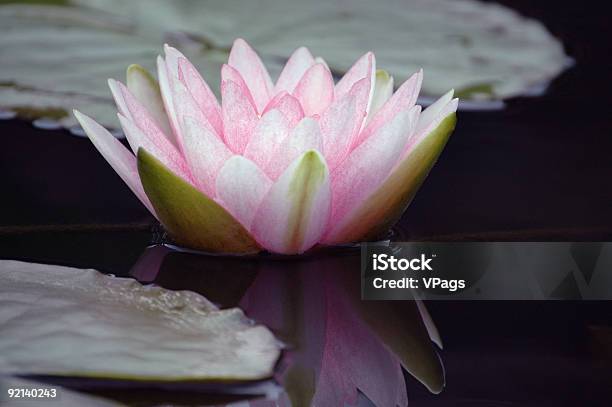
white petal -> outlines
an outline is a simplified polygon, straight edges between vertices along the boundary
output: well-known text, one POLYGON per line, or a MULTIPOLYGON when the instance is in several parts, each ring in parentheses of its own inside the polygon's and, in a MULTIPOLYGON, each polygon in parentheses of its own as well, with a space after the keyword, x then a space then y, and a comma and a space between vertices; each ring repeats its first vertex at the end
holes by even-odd
POLYGON ((290 127, 287 119, 279 110, 273 109, 264 114, 257 124, 254 130, 250 140, 244 152, 244 156, 258 164, 262 168, 266 168, 268 165, 273 153, 288 136, 290 127))
POLYGON ((301 253, 307 250, 317 243, 324 232, 328 221, 331 199, 331 194, 328 168, 323 157, 318 152, 311 150, 296 158, 272 186, 261 204, 254 221, 251 230, 257 240, 269 251, 288 254, 301 253))
POLYGON ((362 130, 357 139, 356 144, 358 145, 395 117, 400 112, 409 109, 414 106, 418 96, 421 87, 423 76, 422 69, 403 83, 399 88, 371 119, 369 123, 362 130))
POLYGON ((369 110, 372 100, 376 77, 376 60, 374 55, 372 52, 368 52, 360 58, 355 63, 338 82, 335 87, 335 94, 338 99, 348 94, 354 84, 364 78, 370 78, 370 89, 366 112, 369 110))
POLYGON ((254 129, 259 119, 256 111, 249 100, 248 91, 245 87, 230 80, 222 81, 221 89, 222 97, 222 112, 224 131, 224 138, 225 142, 232 151, 238 154, 242 154, 248 144, 254 129))
POLYGON ((334 84, 332 76, 328 69, 323 64, 316 64, 307 70, 297 85, 293 94, 300 102, 304 111, 305 115, 309 116, 321 114, 331 103, 334 98, 334 84))
POLYGON ((404 149, 403 157, 407 156, 410 152, 415 147, 430 133, 439 126, 440 123, 449 115, 457 111, 458 103, 458 99, 457 98, 449 100, 452 96, 452 91, 443 96, 436 102, 428 107, 419 117, 415 130, 404 149), (446 102, 444 105, 437 102, 446 102))
POLYGON ((191 173, 184 159, 175 147, 166 139, 162 137, 155 138, 144 132, 131 120, 119 113, 118 117, 127 139, 135 154, 137 154, 139 148, 143 148, 159 160, 174 173, 188 182, 192 184, 192 178, 191 173))
POLYGON ((394 81, 393 76, 390 76, 385 70, 378 70, 376 73, 376 78, 371 106, 366 119, 366 125, 372 118, 389 99, 393 95, 394 81))
POLYGON ((368 78, 363 78, 355 83, 347 95, 336 101, 321 115, 320 124, 323 137, 324 147, 323 151, 329 166, 332 171, 346 156, 351 150, 362 126, 366 115, 370 86, 368 78))
POLYGON ((220 105, 216 97, 206 82, 194 66, 185 58, 180 57, 178 62, 179 68, 179 79, 189 91, 191 95, 219 136, 222 134, 223 130, 220 105))
POLYGON ((183 138, 186 131, 184 128, 184 117, 190 117, 199 122, 201 126, 205 127, 211 131, 216 137, 220 139, 220 136, 208 119, 204 112, 200 107, 190 92, 181 81, 175 79, 170 81, 172 92, 172 98, 176 114, 178 135, 177 140, 178 140, 184 154, 186 153, 183 138))
POLYGON ((421 113, 416 129, 416 134, 420 133, 426 129, 440 114, 446 106, 452 99, 454 94, 454 90, 450 90, 429 106, 421 113))
POLYGON ((179 58, 186 58, 182 53, 175 48, 168 45, 169 44, 164 44, 164 52, 166 57, 165 60, 167 68, 167 72, 171 75, 172 79, 178 79, 178 72, 179 58))
POLYGON ((232 47, 228 60, 228 64, 236 69, 242 76, 256 104, 258 112, 262 112, 272 95, 273 91, 273 85, 267 70, 257 54, 243 39, 236 39, 232 47))
POLYGON ((173 134, 161 95, 159 84, 150 73, 139 65, 130 65, 127 70, 126 79, 127 88, 134 96, 147 110, 160 128, 164 135, 173 141, 173 134))
POLYGON ((275 89, 275 93, 278 93, 282 91, 293 92, 297 84, 305 73, 315 62, 313 57, 309 50, 304 47, 300 47, 293 53, 285 65, 277 81, 275 89))
POLYGON ((300 103, 297 99, 285 91, 282 91, 272 98, 264 110, 263 114, 264 114, 273 109, 279 110, 287 119, 289 123, 289 127, 292 128, 304 117, 304 112, 300 103))
POLYGON ((157 69, 159 86, 166 113, 167 113, 170 125, 174 134, 173 138, 178 147, 181 148, 178 144, 178 138, 179 128, 172 96, 172 87, 165 60, 161 56, 157 56, 157 69))
POLYGON ((408 138, 412 134, 420 108, 414 107, 408 110, 398 113, 393 120, 383 126, 379 130, 353 151, 341 165, 337 167, 332 175, 333 197, 331 223, 335 229, 342 227, 342 221, 351 210, 359 206, 383 182, 400 157, 408 138))
POLYGON ((245 228, 249 228, 261 202, 273 183, 258 166, 252 161, 239 155, 235 155, 225 162, 218 174, 216 180, 216 192, 219 203, 233 215, 245 228))
POLYGON ((323 146, 322 138, 319 125, 315 119, 309 118, 303 118, 277 148, 264 170, 270 178, 275 179, 282 173, 293 160, 304 153, 309 150, 314 150, 321 151, 323 146))
POLYGON ((215 181, 218 171, 228 159, 232 156, 231 152, 217 136, 211 128, 202 125, 202 123, 188 116, 183 118, 184 134, 185 157, 189 165, 195 181, 200 190, 209 197, 214 198, 216 194, 215 189, 215 181))
POLYGON ((96 148, 121 178, 151 213, 156 217, 157 216, 148 198, 145 193, 137 171, 136 162, 136 157, 102 126, 89 117, 75 110, 74 114, 81 126, 96 148))

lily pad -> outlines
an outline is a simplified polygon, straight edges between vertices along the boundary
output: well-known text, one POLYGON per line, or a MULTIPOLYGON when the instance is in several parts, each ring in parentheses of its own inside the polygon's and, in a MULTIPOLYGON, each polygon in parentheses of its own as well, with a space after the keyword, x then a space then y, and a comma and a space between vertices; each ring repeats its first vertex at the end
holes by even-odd
POLYGON ((169 2, 162 0, 139 0, 127 2, 119 0, 74 0, 78 3, 129 17, 140 30, 186 31, 204 39, 208 49, 227 50, 235 37, 244 37, 260 52, 268 64, 277 65, 299 46, 306 46, 325 59, 335 73, 345 73, 359 56, 370 50, 375 52, 378 67, 388 70, 400 84, 421 67, 425 73, 423 92, 425 96, 436 97, 453 88, 475 100, 497 100, 530 93, 535 86, 547 83, 569 65, 569 60, 561 44, 540 22, 520 15, 512 9, 498 4, 472 0, 398 0, 308 1, 266 0, 247 2, 239 0, 214 1, 180 0, 169 2), (473 92, 474 87, 480 88, 483 84, 491 87, 487 92, 473 92))
POLYGON ((433 100, 452 87, 462 96, 461 108, 487 109, 504 106, 500 100, 519 95, 529 95, 546 88, 547 84, 571 63, 560 42, 552 36, 540 22, 523 17, 505 6, 473 0, 382 0, 378 1, 358 0, 348 2, 264 0, 256 2, 179 0, 170 2, 162 0, 71 0, 44 4, 0 4, 0 26, 4 27, 0 41, 0 53, 11 56, 0 59, 0 109, 14 110, 28 118, 51 117, 68 127, 75 125, 74 118, 66 113, 75 108, 93 117, 105 126, 117 128, 116 111, 106 84, 106 78, 122 78, 127 65, 137 63, 151 70, 163 43, 168 42, 177 47, 190 58, 214 91, 218 90, 220 68, 234 39, 240 36, 246 38, 261 54, 270 72, 275 76, 293 50, 304 45, 325 59, 335 74, 343 74, 365 51, 374 50, 378 67, 388 70, 395 78, 398 85, 419 68, 424 68, 423 101, 433 100))
POLYGON ((0 261, 0 374, 17 375, 71 376, 135 380, 170 381, 236 381, 257 380, 271 376, 280 353, 279 344, 267 328, 254 324, 237 308, 220 310, 205 298, 192 292, 167 290, 159 287, 142 285, 134 280, 103 275, 97 271, 11 261, 0 261))
POLYGON ((3 34, 0 38, 0 53, 4 56, 0 61, 0 109, 14 111, 25 119, 50 118, 67 127, 75 126, 76 122, 70 113, 75 108, 90 115, 106 127, 119 128, 116 115, 117 111, 107 85, 107 78, 124 79, 126 68, 131 64, 139 64, 154 71, 156 56, 161 53, 163 43, 168 42, 178 46, 198 67, 213 84, 218 83, 220 67, 225 58, 211 52, 202 59, 201 46, 179 35, 166 37, 161 31, 153 35, 145 35, 137 31, 129 20, 103 11, 70 6, 20 4, 0 4, 0 25, 3 29, 3 34))

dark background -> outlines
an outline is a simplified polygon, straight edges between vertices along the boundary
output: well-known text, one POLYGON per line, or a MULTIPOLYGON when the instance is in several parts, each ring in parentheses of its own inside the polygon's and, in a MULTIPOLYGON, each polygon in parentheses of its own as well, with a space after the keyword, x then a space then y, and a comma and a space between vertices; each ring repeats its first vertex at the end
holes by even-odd
MULTIPOLYGON (((510 99, 507 109, 494 112, 459 112, 457 129, 435 168, 396 229, 397 238, 425 240, 612 240, 612 118, 609 98, 612 93, 612 29, 604 2, 500 1, 522 13, 540 20, 564 43, 567 52, 577 64, 557 78, 543 97, 510 99)), ((505 406, 516 405, 553 406, 609 406, 612 386, 612 304, 608 302, 437 302, 428 304, 446 345, 442 355, 447 371, 448 386, 442 395, 433 398, 409 378, 409 396, 415 405, 505 406)), ((152 218, 88 141, 61 131, 41 131, 24 121, 0 121, 3 144, 0 155, 3 191, 0 206, 0 257, 92 266, 124 274, 151 238, 152 218)))

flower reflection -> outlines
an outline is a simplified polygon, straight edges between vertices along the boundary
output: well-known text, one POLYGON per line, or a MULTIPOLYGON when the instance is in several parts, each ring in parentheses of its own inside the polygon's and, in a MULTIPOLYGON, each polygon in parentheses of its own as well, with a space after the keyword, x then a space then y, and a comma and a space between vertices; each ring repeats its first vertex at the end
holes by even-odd
POLYGON ((360 255, 359 251, 289 259, 258 256, 247 259, 241 258, 204 256, 173 251, 163 246, 154 246, 146 251, 132 270, 132 275, 142 281, 155 283, 170 289, 185 289, 199 292, 223 307, 239 306, 253 319, 268 326, 287 347, 274 375, 286 392, 277 400, 258 400, 256 405, 314 405, 319 406, 356 405, 359 390, 377 406, 407 405, 407 394, 402 367, 436 394, 444 387, 443 367, 429 337, 438 342, 437 332, 423 305, 404 301, 361 301, 359 282, 360 255))

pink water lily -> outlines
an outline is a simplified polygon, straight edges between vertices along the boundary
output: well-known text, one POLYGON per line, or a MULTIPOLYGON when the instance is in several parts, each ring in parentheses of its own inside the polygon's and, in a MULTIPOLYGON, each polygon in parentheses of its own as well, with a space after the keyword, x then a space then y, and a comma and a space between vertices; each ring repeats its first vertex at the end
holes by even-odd
POLYGON ((312 56, 307 48, 299 48, 291 56, 274 84, 260 58, 243 39, 234 41, 227 63, 221 70, 221 104, 193 65, 176 49, 165 46, 165 58, 158 57, 158 81, 140 66, 132 65, 127 70, 127 86, 111 79, 109 84, 119 110, 118 117, 133 153, 91 118, 77 111, 75 116, 95 146, 152 214, 163 224, 174 241, 185 246, 205 251, 243 253, 264 250, 285 254, 301 253, 315 246, 359 241, 379 237, 400 217, 436 160, 454 127, 457 102, 451 91, 423 111, 416 103, 422 80, 422 72, 417 72, 393 93, 393 78, 376 67, 374 53, 364 54, 336 84, 324 60, 312 56))

